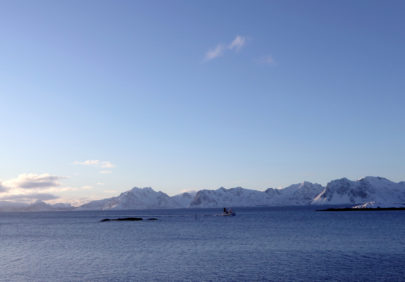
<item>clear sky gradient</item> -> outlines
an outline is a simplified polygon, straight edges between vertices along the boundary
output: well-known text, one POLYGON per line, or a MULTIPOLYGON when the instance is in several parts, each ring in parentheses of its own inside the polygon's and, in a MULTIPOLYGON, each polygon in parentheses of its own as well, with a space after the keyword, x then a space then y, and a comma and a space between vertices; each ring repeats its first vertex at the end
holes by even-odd
POLYGON ((270 187, 280 187, 306 180, 323 184, 340 177, 356 179, 369 175, 386 177, 394 181, 405 180, 405 1, 65 1, 11 1, 0 1, 0 102, 1 106, 0 133, 0 199, 12 199, 21 194, 35 199, 35 195, 48 194, 56 201, 110 197, 135 186, 149 186, 172 195, 186 190, 241 186, 261 190, 270 187))

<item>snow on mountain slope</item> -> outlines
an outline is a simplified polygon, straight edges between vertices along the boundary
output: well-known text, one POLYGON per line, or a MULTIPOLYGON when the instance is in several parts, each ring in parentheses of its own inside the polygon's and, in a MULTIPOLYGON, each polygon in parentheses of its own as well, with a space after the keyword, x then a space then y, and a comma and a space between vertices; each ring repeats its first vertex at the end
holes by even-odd
POLYGON ((191 203, 190 202, 190 207, 197 208, 197 207, 202 208, 227 207, 234 206, 244 207, 242 206, 258 206, 267 205, 269 201, 270 197, 264 192, 259 191, 255 190, 246 189, 239 187, 228 189, 222 187, 216 190, 202 190, 198 191, 195 197, 191 203))
POLYGON ((140 209, 179 208, 180 206, 175 200, 171 198, 166 194, 160 191, 158 193, 151 188, 140 188, 136 187, 128 191, 120 194, 119 196, 101 200, 93 201, 83 205, 77 209, 84 210, 90 210, 129 209, 140 209))
POLYGON ((280 196, 281 192, 282 189, 268 188, 268 189, 264 191, 267 195, 267 196, 271 198, 280 196))
POLYGON ((308 182, 307 181, 298 184, 294 184, 280 190, 279 194, 275 197, 274 197, 272 205, 310 205, 313 199, 324 190, 324 187, 319 184, 308 182))
POLYGON ((348 204, 352 205, 370 203, 374 202, 382 206, 399 205, 405 203, 405 186, 404 182, 396 183, 381 177, 366 177, 356 181, 352 181, 345 178, 332 181, 326 186, 325 190, 316 197, 312 202, 313 205, 339 205, 348 204))
POLYGON ((308 205, 312 202, 313 198, 317 195, 324 189, 321 185, 308 182, 304 182, 304 183, 292 185, 283 189, 278 189, 270 188, 263 192, 255 190, 246 189, 240 187, 228 189, 222 188, 215 190, 202 190, 197 193, 193 201, 191 202, 190 207, 209 207, 248 206, 270 206, 293 205, 308 205))
POLYGON ((172 196, 171 198, 177 203, 179 207, 186 208, 188 208, 193 200, 197 192, 195 191, 189 191, 191 192, 187 192, 172 196))

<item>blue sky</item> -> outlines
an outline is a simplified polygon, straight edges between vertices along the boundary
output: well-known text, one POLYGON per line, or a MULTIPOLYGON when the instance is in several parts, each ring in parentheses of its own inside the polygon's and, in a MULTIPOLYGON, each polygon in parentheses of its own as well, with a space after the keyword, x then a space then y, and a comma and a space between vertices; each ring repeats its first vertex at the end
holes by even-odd
POLYGON ((0 199, 12 199, 24 195, 57 201, 108 197, 136 186, 149 186, 173 195, 184 190, 241 186, 260 190, 270 187, 280 187, 306 180, 323 184, 335 178, 346 177, 354 179, 369 175, 383 176, 395 181, 405 180, 405 120, 403 112, 405 107, 405 22, 403 1, 366 1, 0 1, 0 92, 1 104, 0 135, 0 199))

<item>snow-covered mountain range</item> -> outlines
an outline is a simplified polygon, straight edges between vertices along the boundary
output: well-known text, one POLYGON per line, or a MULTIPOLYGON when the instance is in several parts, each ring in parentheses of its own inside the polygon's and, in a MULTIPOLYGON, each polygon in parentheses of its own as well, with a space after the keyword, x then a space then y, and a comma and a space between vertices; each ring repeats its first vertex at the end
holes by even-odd
POLYGON ((270 188, 264 191, 253 190, 240 187, 227 189, 222 187, 216 190, 202 190, 195 192, 189 192, 176 195, 171 197, 162 192, 157 192, 150 188, 135 188, 116 197, 91 202, 78 208, 81 209, 141 209, 164 208, 211 208, 234 207, 279 206, 336 205, 347 206, 366 205, 363 207, 388 207, 386 206, 394 207, 405 206, 405 182, 396 183, 381 177, 366 177, 356 181, 352 181, 345 178, 331 181, 326 187, 309 182, 291 185, 282 189, 270 188))
MULTIPOLYGON (((161 209, 184 208, 211 208, 234 207, 277 206, 337 205, 348 207, 355 206, 359 208, 372 207, 405 207, 405 182, 396 183, 381 177, 366 177, 355 182, 346 178, 330 181, 326 187, 309 182, 291 185, 282 189, 270 188, 264 191, 253 190, 240 187, 227 189, 222 187, 216 190, 204 190, 179 194, 171 197, 161 191, 157 192, 151 188, 134 188, 115 197, 88 202, 74 210, 114 210, 137 209, 161 209)), ((11 202, 0 202, 0 211, 15 211, 19 210, 28 211, 40 211, 71 210, 72 206, 62 204, 50 205, 43 202, 38 202, 31 204, 9 203, 11 202)))
POLYGON ((368 207, 400 207, 405 206, 405 182, 396 183, 381 177, 366 177, 357 181, 353 181, 343 178, 329 182, 326 187, 320 194, 316 196, 312 202, 313 205, 354 205, 368 207))
POLYGON ((220 188, 216 190, 203 190, 199 191, 189 205, 189 207, 199 207, 203 208, 214 207, 241 206, 239 207, 252 206, 284 206, 309 205, 314 198, 316 196, 324 189, 321 185, 308 182, 304 182, 305 183, 291 185, 283 189, 278 189, 270 188, 263 192, 261 191, 247 189, 239 187, 230 189, 220 188))

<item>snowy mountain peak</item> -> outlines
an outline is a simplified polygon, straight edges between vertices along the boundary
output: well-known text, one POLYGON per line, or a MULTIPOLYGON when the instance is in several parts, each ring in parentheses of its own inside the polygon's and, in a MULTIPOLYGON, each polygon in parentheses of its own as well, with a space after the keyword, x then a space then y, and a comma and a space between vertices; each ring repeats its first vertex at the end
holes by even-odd
POLYGON ((395 183, 385 178, 381 177, 378 177, 368 176, 358 180, 361 182, 367 183, 371 185, 391 185, 395 184, 395 183))
POLYGON ((134 187, 130 190, 123 193, 151 193, 156 192, 150 187, 142 187, 144 188, 138 187, 134 187))
POLYGON ((176 208, 180 207, 176 202, 176 201, 163 192, 155 192, 152 188, 148 187, 142 188, 135 187, 130 190, 122 193, 117 197, 110 198, 102 200, 94 201, 81 206, 80 209, 99 209, 103 210, 114 209, 121 210, 130 209, 147 209, 170 208, 176 208))

